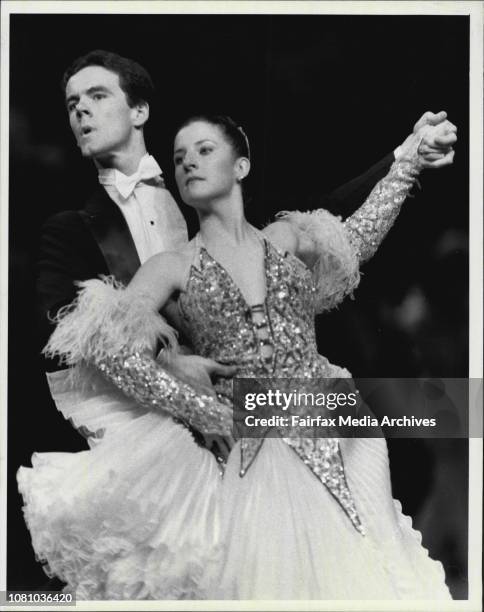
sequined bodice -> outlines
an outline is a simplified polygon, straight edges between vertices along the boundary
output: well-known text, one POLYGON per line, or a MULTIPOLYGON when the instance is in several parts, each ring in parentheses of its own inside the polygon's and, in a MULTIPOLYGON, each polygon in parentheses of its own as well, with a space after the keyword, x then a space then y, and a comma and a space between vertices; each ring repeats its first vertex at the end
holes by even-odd
MULTIPOLYGON (((239 365, 238 377, 319 378, 350 375, 345 371, 333 365, 317 353, 314 320, 316 308, 316 291, 311 272, 303 263, 289 253, 283 254, 264 238, 264 267, 266 283, 266 299, 260 307, 250 307, 228 272, 200 245, 195 264, 191 268, 186 289, 179 297, 179 306, 196 353, 223 363, 239 365)), ((338 501, 356 528, 363 533, 363 528, 347 485, 338 440, 330 439, 283 437, 284 442, 290 445, 338 501)), ((256 458, 264 438, 242 438, 241 443, 241 477, 256 458)), ((233 392, 232 380, 222 378, 215 385, 219 399, 231 404, 233 392)))
POLYGON ((311 272, 301 261, 289 253, 283 254, 264 238, 264 264, 266 283, 266 299, 260 307, 250 307, 227 271, 201 245, 194 265, 191 269, 186 290, 179 298, 179 305, 196 353, 226 364, 234 364, 240 367, 238 376, 265 376, 315 378, 327 375, 326 368, 327 360, 317 354, 314 323, 315 309, 315 290, 311 272))

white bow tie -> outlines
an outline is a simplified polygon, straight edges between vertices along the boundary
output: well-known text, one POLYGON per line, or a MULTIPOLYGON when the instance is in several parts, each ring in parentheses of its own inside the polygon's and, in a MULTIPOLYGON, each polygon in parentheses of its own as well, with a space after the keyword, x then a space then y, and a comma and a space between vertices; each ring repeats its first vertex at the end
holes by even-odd
POLYGON ((139 165, 138 169, 134 174, 127 176, 117 170, 114 173, 114 184, 121 196, 126 199, 130 196, 139 182, 149 180, 159 176, 162 174, 161 169, 153 156, 149 155, 142 158, 139 165))

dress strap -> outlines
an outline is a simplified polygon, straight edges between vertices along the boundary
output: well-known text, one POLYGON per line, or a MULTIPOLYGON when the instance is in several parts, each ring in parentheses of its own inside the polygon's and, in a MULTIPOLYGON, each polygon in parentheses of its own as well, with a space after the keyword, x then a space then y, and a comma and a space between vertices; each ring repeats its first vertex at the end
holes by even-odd
POLYGON ((193 255, 191 265, 198 270, 201 268, 201 251, 202 247, 205 248, 203 242, 203 241, 199 231, 195 236, 193 241, 194 243, 193 255))
POLYGON ((268 236, 262 231, 256 228, 253 228, 259 237, 263 242, 266 248, 268 244, 269 245, 279 254, 284 257, 287 255, 288 251, 283 249, 278 245, 268 236))
POLYGON ((266 256, 267 254, 267 249, 268 245, 271 245, 274 249, 280 253, 282 253, 281 252, 280 248, 271 241, 269 237, 264 234, 263 231, 253 226, 251 226, 251 228, 262 244, 264 248, 264 252, 266 256))

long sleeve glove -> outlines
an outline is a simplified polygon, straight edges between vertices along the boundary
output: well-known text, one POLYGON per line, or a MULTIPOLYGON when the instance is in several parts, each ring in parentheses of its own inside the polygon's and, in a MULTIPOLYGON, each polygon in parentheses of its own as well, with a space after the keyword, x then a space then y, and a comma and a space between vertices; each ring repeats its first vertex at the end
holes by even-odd
POLYGON ((287 211, 279 213, 278 218, 289 222, 300 236, 312 244, 312 250, 316 256, 312 269, 316 290, 317 313, 329 310, 337 305, 358 286, 360 278, 359 266, 374 254, 396 219, 403 203, 417 179, 421 167, 417 150, 422 137, 417 135, 408 144, 401 158, 393 163, 387 176, 378 182, 363 205, 344 222, 324 209, 319 209, 311 212, 287 211))
POLYGON ((177 349, 176 333, 155 310, 149 297, 133 294, 109 277, 105 277, 101 280, 93 279, 79 283, 80 290, 75 301, 60 310, 56 317, 57 326, 43 351, 49 357, 58 357, 67 365, 72 367, 73 380, 79 383, 86 368, 94 366, 117 387, 145 408, 162 410, 173 417, 186 423, 201 433, 226 435, 232 431, 232 411, 205 391, 196 389, 170 372, 169 355, 177 349), (167 354, 166 368, 153 358, 155 347, 160 340, 165 345, 167 354))
POLYGON ((364 204, 344 222, 345 229, 354 248, 360 265, 372 257, 394 223, 409 192, 415 182, 420 170, 418 159, 405 158, 394 162, 387 176, 377 184, 364 204))

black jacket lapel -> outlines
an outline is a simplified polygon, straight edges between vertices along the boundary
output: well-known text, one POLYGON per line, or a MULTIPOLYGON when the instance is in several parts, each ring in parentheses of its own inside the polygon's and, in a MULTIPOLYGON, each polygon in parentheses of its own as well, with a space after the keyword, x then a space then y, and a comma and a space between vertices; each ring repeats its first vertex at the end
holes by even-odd
POLYGON ((109 197, 102 187, 88 201, 84 210, 80 212, 82 218, 91 232, 103 255, 109 271, 117 280, 127 284, 141 265, 134 242, 126 222, 121 212, 117 206, 109 197))

